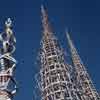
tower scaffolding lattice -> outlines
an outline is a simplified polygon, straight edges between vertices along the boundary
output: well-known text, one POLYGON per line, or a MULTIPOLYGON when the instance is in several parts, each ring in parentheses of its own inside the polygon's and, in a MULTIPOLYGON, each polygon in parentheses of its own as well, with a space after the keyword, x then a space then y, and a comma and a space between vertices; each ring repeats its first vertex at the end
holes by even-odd
POLYGON ((12 28, 12 22, 10 18, 9 17, 5 23, 5 28, 4 33, 3 31, 0 35, 0 100, 12 100, 15 93, 16 93, 17 87, 16 82, 13 76, 15 67, 16 65, 16 61, 13 57, 12 54, 13 54, 15 50, 15 46, 16 40, 13 34, 13 32, 11 28, 12 28))
POLYGON ((65 63, 65 62, 62 50, 59 45, 57 39, 54 35, 52 30, 50 26, 50 24, 48 20, 48 16, 47 12, 42 5, 41 9, 42 15, 43 34, 43 37, 41 43, 41 48, 39 57, 40 59, 40 64, 41 68, 40 69, 40 73, 38 75, 37 79, 41 93, 41 95, 42 99, 40 100, 80 100, 77 95, 76 92, 76 90, 71 81, 69 69, 69 65, 65 63))
POLYGON ((83 63, 80 58, 80 56, 79 56, 77 51, 67 31, 66 35, 67 33, 67 37, 71 53, 71 56, 74 68, 75 68, 75 73, 74 77, 75 75, 75 80, 73 80, 74 82, 72 83, 75 83, 77 89, 78 95, 79 93, 80 100, 100 100, 100 97, 95 88, 89 75, 87 72, 87 71, 83 63))

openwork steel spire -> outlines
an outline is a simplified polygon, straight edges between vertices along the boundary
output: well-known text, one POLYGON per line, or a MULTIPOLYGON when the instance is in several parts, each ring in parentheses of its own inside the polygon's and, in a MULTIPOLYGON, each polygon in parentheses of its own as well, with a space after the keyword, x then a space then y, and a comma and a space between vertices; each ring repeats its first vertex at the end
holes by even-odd
POLYGON ((43 30, 44 28, 43 33, 44 33, 42 38, 41 45, 40 53, 39 57, 40 59, 40 63, 39 63, 41 67, 40 69, 40 73, 36 76, 38 76, 37 79, 39 87, 41 92, 41 95, 42 99, 40 100, 80 100, 77 95, 76 92, 76 91, 71 81, 69 69, 69 65, 65 63, 65 62, 62 50, 61 49, 58 42, 50 28, 49 24, 48 17, 47 13, 43 6, 41 8, 42 14, 42 18, 43 30))
POLYGON ((10 18, 9 17, 5 23, 5 28, 4 33, 3 31, 0 35, 0 100, 12 100, 13 97, 16 92, 17 86, 16 87, 16 82, 13 76, 14 68, 15 70, 16 60, 12 57, 12 53, 13 54, 15 50, 15 46, 16 40, 13 34, 13 32, 11 28, 12 28, 12 22, 10 18))
POLYGON ((52 31, 49 21, 48 15, 46 10, 43 5, 41 5, 41 9, 42 19, 43 33, 45 34, 52 33, 52 31))
POLYGON ((66 32, 68 41, 70 48, 71 54, 73 65, 75 69, 76 77, 75 75, 76 79, 76 80, 73 81, 77 84, 76 85, 77 89, 79 93, 78 92, 80 99, 81 100, 100 100, 99 94, 97 92, 89 76, 89 74, 88 74, 86 69, 83 63, 80 58, 80 56, 79 56, 77 51, 68 33, 67 34, 66 32))

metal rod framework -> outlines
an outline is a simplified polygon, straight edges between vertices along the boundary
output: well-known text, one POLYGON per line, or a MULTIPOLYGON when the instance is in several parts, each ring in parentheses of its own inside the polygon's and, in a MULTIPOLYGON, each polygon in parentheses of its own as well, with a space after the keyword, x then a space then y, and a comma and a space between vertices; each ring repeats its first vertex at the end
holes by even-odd
POLYGON ((5 28, 4 33, 3 31, 0 35, 0 100, 12 100, 13 97, 16 92, 17 88, 16 82, 13 76, 15 67, 16 65, 16 61, 13 57, 12 54, 13 54, 15 50, 15 46, 16 40, 13 34, 13 32, 11 28, 12 28, 12 22, 10 18, 9 17, 5 23, 5 28))
POLYGON ((41 9, 42 17, 43 35, 41 42, 41 47, 39 55, 39 63, 38 63, 41 67, 40 66, 40 71, 37 75, 36 79, 37 79, 39 90, 40 88, 41 96, 41 100, 100 100, 100 97, 95 88, 86 69, 81 60, 75 47, 74 46, 72 41, 68 33, 67 32, 67 36, 70 52, 71 50, 71 57, 72 63, 70 66, 69 64, 65 62, 64 54, 61 47, 60 46, 57 39, 54 34, 51 27, 48 16, 47 11, 42 5, 41 9))
POLYGON ((74 68, 75 68, 75 72, 76 76, 75 74, 76 79, 75 77, 76 80, 74 80, 74 83, 76 83, 76 86, 79 93, 77 93, 81 95, 79 95, 81 99, 82 100, 100 100, 100 97, 95 88, 89 75, 82 61, 81 60, 80 56, 79 56, 77 51, 67 31, 66 35, 67 33, 67 37, 71 53, 71 56, 74 68))
POLYGON ((65 62, 62 50, 58 42, 51 29, 51 28, 50 24, 48 20, 48 16, 47 12, 44 8, 43 5, 41 9, 42 14, 42 18, 43 32, 43 37, 41 43, 41 48, 39 58, 40 56, 40 65, 41 67, 39 75, 38 73, 38 78, 37 78, 40 90, 41 90, 41 94, 42 98, 41 100, 80 100, 77 95, 76 92, 76 91, 71 81, 70 73, 68 69, 69 69, 69 65, 65 63, 65 62))

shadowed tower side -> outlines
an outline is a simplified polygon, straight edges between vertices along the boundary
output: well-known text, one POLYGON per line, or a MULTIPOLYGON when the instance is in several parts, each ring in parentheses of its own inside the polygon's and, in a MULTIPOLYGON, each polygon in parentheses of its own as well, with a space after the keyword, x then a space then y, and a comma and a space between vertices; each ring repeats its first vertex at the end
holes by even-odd
POLYGON ((79 93, 78 92, 79 96, 80 94, 81 100, 100 100, 100 97, 95 88, 91 80, 91 78, 90 78, 88 73, 83 63, 80 58, 80 56, 79 56, 77 51, 67 31, 66 33, 67 37, 71 53, 71 56, 74 68, 75 68, 76 80, 73 81, 76 83, 76 86, 79 93))
POLYGON ((15 82, 14 77, 13 75, 16 64, 16 60, 12 57, 14 56, 12 56, 15 50, 15 45, 16 41, 14 36, 13 33, 12 28, 11 30, 12 26, 12 22, 9 17, 8 19, 5 23, 5 28, 4 33, 3 31, 0 35, 0 100, 12 100, 14 95, 16 92, 17 87, 16 86, 16 80, 15 82))
POLYGON ((41 6, 42 20, 43 32, 43 36, 41 42, 41 46, 39 58, 40 58, 40 64, 41 68, 40 69, 39 78, 37 78, 39 86, 41 93, 42 100, 79 100, 75 92, 75 90, 72 83, 71 82, 69 69, 69 65, 66 64, 64 58, 63 53, 60 47, 56 37, 55 37, 51 28, 50 23, 48 17, 47 11, 44 9, 43 5, 41 6))

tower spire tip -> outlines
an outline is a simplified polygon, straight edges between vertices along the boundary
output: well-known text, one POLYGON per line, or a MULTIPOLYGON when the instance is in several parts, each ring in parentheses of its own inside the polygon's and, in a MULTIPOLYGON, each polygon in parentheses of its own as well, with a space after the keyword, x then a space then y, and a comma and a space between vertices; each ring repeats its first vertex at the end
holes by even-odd
POLYGON ((11 27, 12 26, 12 22, 11 18, 7 18, 7 20, 5 22, 5 26, 7 27, 11 27))
POLYGON ((47 11, 42 3, 41 8, 42 20, 42 22, 44 33, 51 33, 52 32, 49 20, 47 11))
POLYGON ((68 28, 65 29, 66 37, 69 38, 70 37, 69 33, 68 28))

